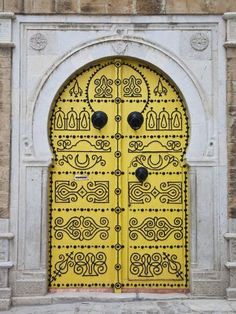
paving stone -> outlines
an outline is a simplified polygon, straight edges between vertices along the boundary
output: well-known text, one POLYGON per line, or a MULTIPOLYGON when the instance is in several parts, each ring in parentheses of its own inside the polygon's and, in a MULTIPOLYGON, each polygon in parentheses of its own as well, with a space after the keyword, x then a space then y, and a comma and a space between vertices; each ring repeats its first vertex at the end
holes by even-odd
POLYGON ((224 300, 217 300, 213 299, 211 300, 190 300, 188 301, 188 305, 189 305, 191 310, 196 311, 200 311, 198 312, 205 311, 211 311, 211 312, 220 310, 225 312, 229 311, 233 310, 232 309, 229 302, 225 302, 224 300))
POLYGON ((231 301, 215 299, 206 299, 170 300, 148 301, 150 300, 142 301, 139 300, 135 301, 127 301, 121 300, 116 302, 106 300, 98 302, 85 302, 65 304, 58 304, 30 306, 19 306, 13 307, 8 311, 2 311, 1 314, 74 314, 185 314, 183 313, 192 314, 200 313, 203 314, 236 314, 236 301, 231 301))

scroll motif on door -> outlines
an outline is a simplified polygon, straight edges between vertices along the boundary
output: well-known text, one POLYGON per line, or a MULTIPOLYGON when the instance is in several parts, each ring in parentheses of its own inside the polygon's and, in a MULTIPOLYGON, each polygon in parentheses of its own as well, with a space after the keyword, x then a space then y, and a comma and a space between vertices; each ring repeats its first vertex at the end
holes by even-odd
POLYGON ((188 187, 187 166, 184 159, 189 137, 189 129, 186 111, 182 97, 171 80, 157 69, 137 60, 125 58, 117 59, 113 58, 98 62, 76 73, 60 90, 52 109, 49 132, 51 145, 54 156, 50 170, 49 199, 49 288, 106 288, 121 291, 136 289, 158 289, 187 290, 189 286, 189 266, 188 187))

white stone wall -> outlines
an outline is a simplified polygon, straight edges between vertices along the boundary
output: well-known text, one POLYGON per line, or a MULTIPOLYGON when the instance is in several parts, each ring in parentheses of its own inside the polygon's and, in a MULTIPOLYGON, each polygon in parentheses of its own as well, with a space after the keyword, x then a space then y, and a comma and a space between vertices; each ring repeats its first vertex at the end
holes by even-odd
POLYGON ((13 289, 13 299, 17 297, 43 295, 47 293, 47 171, 52 155, 48 140, 48 119, 51 105, 57 92, 67 78, 84 65, 97 59, 118 55, 134 57, 149 62, 158 67, 170 77, 180 89, 186 102, 190 120, 190 142, 186 157, 187 161, 190 166, 191 216, 191 293, 195 295, 224 295, 228 282, 228 273, 224 265, 227 260, 227 242, 223 236, 227 229, 227 166, 226 145, 225 54, 223 45, 225 38, 225 22, 221 16, 105 16, 24 16, 18 15, 13 25, 13 40, 15 47, 13 52, 12 111, 12 161, 11 184, 11 209, 10 230, 15 236, 10 249, 10 259, 14 265, 10 272, 10 285, 13 289))

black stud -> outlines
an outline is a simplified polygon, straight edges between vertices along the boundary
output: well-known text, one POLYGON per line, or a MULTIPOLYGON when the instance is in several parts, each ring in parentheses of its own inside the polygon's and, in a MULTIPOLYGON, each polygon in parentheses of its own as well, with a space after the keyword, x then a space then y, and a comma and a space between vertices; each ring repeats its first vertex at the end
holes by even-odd
POLYGON ((143 115, 139 112, 133 111, 135 112, 131 112, 128 116, 127 120, 132 129, 137 130, 142 126, 144 120, 143 115))
POLYGON ((136 178, 140 181, 138 182, 143 182, 147 179, 148 175, 148 173, 147 169, 143 167, 140 167, 136 169, 135 174, 136 178))
POLYGON ((106 113, 102 111, 97 111, 95 112, 94 112, 91 119, 92 121, 92 123, 94 127, 95 128, 100 130, 101 129, 107 124, 108 118, 106 113))

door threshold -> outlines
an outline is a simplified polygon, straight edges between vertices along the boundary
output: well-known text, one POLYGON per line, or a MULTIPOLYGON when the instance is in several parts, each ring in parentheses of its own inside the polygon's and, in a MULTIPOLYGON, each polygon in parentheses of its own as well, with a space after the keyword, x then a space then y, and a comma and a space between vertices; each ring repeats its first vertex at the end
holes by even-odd
MULTIPOLYGON (((185 295, 189 293, 189 289, 163 289, 151 288, 147 289, 133 288, 122 288, 121 293, 117 293, 120 294, 130 294, 134 293, 138 295, 141 294, 169 294, 167 295, 174 294, 183 294, 185 295)), ((64 289, 59 288, 55 289, 52 288, 48 290, 48 293, 54 293, 58 294, 65 293, 82 293, 80 294, 87 293, 109 293, 118 295, 115 293, 113 288, 86 288, 64 289)))
POLYGON ((155 300, 153 301, 162 300, 166 300, 187 299, 192 298, 188 291, 184 293, 179 292, 165 293, 158 292, 154 293, 148 292, 132 292, 116 293, 109 291, 96 291, 89 289, 81 291, 69 290, 64 289, 60 291, 62 289, 57 289, 57 292, 53 291, 49 291, 45 296, 32 296, 16 297, 12 297, 12 303, 14 306, 25 305, 47 305, 54 304, 88 302, 119 302, 120 300, 125 301, 146 301, 155 300))

